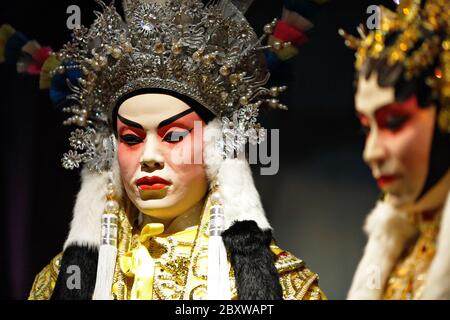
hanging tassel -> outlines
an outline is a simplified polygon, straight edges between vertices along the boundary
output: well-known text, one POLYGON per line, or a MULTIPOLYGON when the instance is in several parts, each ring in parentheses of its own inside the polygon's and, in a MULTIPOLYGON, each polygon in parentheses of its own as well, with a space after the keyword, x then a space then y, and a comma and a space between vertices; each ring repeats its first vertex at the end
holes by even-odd
POLYGON ((93 300, 112 300, 112 296, 111 292, 113 283, 113 279, 117 254, 117 240, 119 204, 114 198, 114 187, 112 183, 108 183, 108 189, 107 200, 104 213, 102 216, 102 238, 99 253, 97 272, 94 294, 93 295, 93 300))
POLYGON ((208 300, 230 300, 231 298, 227 253, 222 238, 221 234, 224 228, 225 220, 223 208, 220 202, 220 195, 216 190, 211 197, 212 205, 210 209, 209 237, 208 244, 208 278, 207 296, 208 300))

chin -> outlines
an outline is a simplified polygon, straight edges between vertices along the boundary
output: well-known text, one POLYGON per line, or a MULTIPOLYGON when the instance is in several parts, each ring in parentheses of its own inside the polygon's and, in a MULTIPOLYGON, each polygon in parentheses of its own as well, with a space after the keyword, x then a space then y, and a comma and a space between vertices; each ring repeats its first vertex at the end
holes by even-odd
POLYGON ((170 219, 171 219, 175 216, 177 216, 173 214, 173 210, 174 211, 172 206, 167 206, 167 204, 163 203, 161 203, 161 200, 149 200, 144 202, 147 202, 152 201, 152 203, 151 204, 145 203, 141 203, 135 204, 135 205, 141 213, 147 216, 163 220, 170 219))
POLYGON ((390 204, 397 208, 400 208, 406 205, 413 203, 416 197, 412 194, 404 193, 398 192, 400 193, 392 192, 387 192, 388 200, 390 204))
POLYGON ((137 200, 135 204, 138 209, 144 213, 147 213, 144 211, 161 211, 174 206, 177 202, 174 198, 169 195, 168 195, 163 198, 159 199, 150 199, 146 200, 139 198, 137 200))
POLYGON ((172 211, 180 211, 180 206, 183 202, 179 194, 174 194, 168 193, 165 197, 158 199, 143 199, 140 197, 135 198, 134 205, 143 213, 149 216, 155 216, 153 217, 163 218, 171 215, 172 211))

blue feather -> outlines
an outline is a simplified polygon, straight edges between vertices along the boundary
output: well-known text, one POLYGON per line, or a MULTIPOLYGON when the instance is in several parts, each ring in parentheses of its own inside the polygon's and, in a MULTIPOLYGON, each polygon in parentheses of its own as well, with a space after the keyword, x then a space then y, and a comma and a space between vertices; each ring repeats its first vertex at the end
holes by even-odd
MULTIPOLYGON (((61 104, 65 104, 68 95, 73 94, 68 85, 67 80, 74 86, 78 86, 78 80, 81 76, 81 71, 77 68, 73 69, 67 69, 63 74, 57 73, 52 77, 50 90, 49 92, 50 98, 53 104, 58 108, 61 104)), ((67 63, 63 65, 65 66, 71 65, 71 63, 67 63)))
POLYGON ((29 41, 27 37, 21 32, 15 32, 8 40, 5 46, 5 63, 8 64, 16 64, 19 59, 21 55, 21 51, 23 46, 29 41))
POLYGON ((268 49, 264 50, 264 53, 269 70, 274 70, 280 65, 281 61, 277 55, 275 53, 268 49))

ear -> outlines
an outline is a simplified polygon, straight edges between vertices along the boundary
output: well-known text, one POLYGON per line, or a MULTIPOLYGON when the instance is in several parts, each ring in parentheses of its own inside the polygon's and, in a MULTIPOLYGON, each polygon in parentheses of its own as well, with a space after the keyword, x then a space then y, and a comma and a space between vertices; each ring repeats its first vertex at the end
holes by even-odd
POLYGON ((215 119, 206 126, 204 133, 204 161, 208 178, 210 182, 217 182, 219 185, 219 192, 221 196, 225 217, 225 229, 229 228, 235 221, 240 221, 251 220, 255 221, 260 229, 265 230, 272 229, 265 215, 260 198, 259 194, 255 187, 250 167, 247 160, 243 157, 231 158, 223 158, 217 147, 216 141, 222 138, 221 124, 219 119, 215 119))

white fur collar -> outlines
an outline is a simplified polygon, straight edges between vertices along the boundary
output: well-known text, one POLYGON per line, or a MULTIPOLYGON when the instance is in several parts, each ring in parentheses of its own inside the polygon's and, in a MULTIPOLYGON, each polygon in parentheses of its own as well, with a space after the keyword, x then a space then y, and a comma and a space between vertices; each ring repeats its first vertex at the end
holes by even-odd
MULTIPOLYGON (((375 208, 369 215, 364 228, 368 236, 368 241, 354 277, 348 296, 349 299, 381 299, 386 281, 394 265, 408 242, 418 232, 415 226, 408 221, 406 211, 397 209, 385 202, 378 202, 375 208)), ((429 269, 422 299, 450 299, 450 194, 448 186, 449 173, 443 179, 445 183, 442 218, 437 243, 437 251, 429 269)))
MULTIPOLYGON (((208 124, 204 131, 204 160, 209 181, 217 180, 220 185, 220 191, 226 218, 225 225, 226 230, 234 221, 254 220, 262 230, 271 228, 267 220, 257 191, 254 185, 251 170, 246 159, 229 159, 223 160, 215 148, 216 137, 221 137, 221 128, 219 120, 215 119, 208 124)), ((94 173, 85 168, 81 172, 81 187, 76 199, 70 231, 65 243, 64 248, 71 244, 84 245, 99 247, 101 234, 101 216, 103 212, 105 203, 106 188, 108 181, 108 173, 94 173)), ((112 170, 115 187, 120 198, 123 193, 119 166, 116 158, 112 170)))
MULTIPOLYGON (((107 186, 109 182, 109 172, 99 173, 93 172, 84 167, 81 173, 81 185, 80 190, 77 195, 73 211, 73 217, 70 228, 69 234, 64 245, 65 250, 70 244, 85 245, 92 247, 99 247, 101 238, 101 217, 105 208, 107 186)), ((113 162, 113 166, 111 171, 116 193, 118 198, 122 198, 123 190, 120 175, 119 165, 116 157, 113 162)))
POLYGON ((204 160, 208 177, 210 181, 216 180, 219 184, 219 188, 225 215, 225 229, 228 229, 234 221, 251 220, 255 221, 260 229, 270 229, 271 227, 265 215, 260 198, 259 194, 255 187, 250 166, 245 158, 223 159, 216 147, 216 140, 222 138, 221 124, 218 118, 209 123, 204 131, 204 160))

